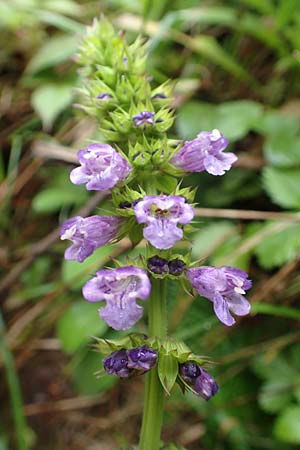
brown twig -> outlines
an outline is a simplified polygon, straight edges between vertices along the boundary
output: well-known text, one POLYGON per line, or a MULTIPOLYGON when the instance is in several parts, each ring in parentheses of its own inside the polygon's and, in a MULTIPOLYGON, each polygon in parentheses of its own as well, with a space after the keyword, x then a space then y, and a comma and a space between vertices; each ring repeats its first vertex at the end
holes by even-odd
POLYGON ((209 208, 195 208, 195 215, 200 217, 221 218, 233 219, 248 220, 278 220, 292 222, 300 221, 300 213, 290 213, 278 212, 266 211, 244 210, 227 209, 209 208))

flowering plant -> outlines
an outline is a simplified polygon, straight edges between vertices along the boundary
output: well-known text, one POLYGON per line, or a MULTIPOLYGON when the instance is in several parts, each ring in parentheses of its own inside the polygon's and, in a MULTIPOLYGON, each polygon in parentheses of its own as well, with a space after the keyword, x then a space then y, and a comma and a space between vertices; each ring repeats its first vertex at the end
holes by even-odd
POLYGON ((231 267, 191 266, 189 250, 184 256, 174 253, 173 248, 179 240, 188 240, 194 215, 194 189, 182 188, 180 180, 187 172, 207 172, 214 176, 222 176, 237 159, 236 154, 225 152, 228 142, 219 130, 201 131, 195 139, 178 145, 168 137, 167 130, 173 125, 173 112, 170 106, 171 85, 166 83, 153 89, 145 72, 145 43, 139 38, 129 46, 122 35, 117 35, 108 20, 102 19, 90 27, 80 49, 78 60, 81 66, 82 87, 82 108, 97 120, 105 143, 93 143, 78 152, 79 166, 72 170, 70 177, 73 184, 86 184, 87 190, 111 190, 111 199, 114 210, 111 216, 72 217, 61 225, 61 239, 69 239, 73 244, 65 251, 65 258, 82 262, 99 247, 128 235, 134 245, 145 239, 147 248, 145 257, 141 257, 127 265, 101 269, 82 288, 83 297, 90 302, 106 302, 99 309, 100 317, 114 330, 128 330, 142 318, 144 309, 137 301, 144 300, 148 310, 148 332, 142 334, 130 333, 127 337, 113 341, 99 339, 96 345, 99 351, 107 355, 103 362, 104 370, 110 375, 126 378, 146 373, 145 400, 139 450, 158 450, 160 446, 160 434, 165 393, 169 395, 176 382, 185 390, 190 390, 207 401, 219 391, 218 384, 207 370, 208 359, 194 354, 184 343, 167 336, 166 281, 171 277, 186 286, 190 283, 191 288, 212 302, 214 311, 220 321, 229 327, 236 322, 231 313, 240 316, 247 315, 251 306, 243 296, 252 285, 245 271, 231 267))

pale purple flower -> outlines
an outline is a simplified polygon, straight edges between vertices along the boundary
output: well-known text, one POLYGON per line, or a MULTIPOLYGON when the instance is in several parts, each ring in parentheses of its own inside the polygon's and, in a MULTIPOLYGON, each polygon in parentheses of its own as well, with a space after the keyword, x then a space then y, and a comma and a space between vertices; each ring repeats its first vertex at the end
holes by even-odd
POLYGON ((154 112, 150 112, 144 111, 132 117, 135 126, 140 126, 146 124, 153 125, 154 123, 154 112))
POLYGON ((127 161, 115 150, 109 144, 89 144, 87 148, 79 151, 77 155, 79 161, 81 165, 71 171, 70 178, 73 183, 79 185, 86 183, 86 188, 89 190, 104 190, 112 188, 120 181, 125 179, 130 172, 131 169, 127 161))
POLYGON ((97 272, 97 276, 88 281, 83 288, 83 295, 86 300, 93 302, 104 300, 106 301, 106 306, 99 309, 99 314, 106 323, 116 330, 126 330, 133 326, 142 316, 143 312, 143 308, 135 302, 139 299, 145 300, 149 297, 151 289, 151 284, 146 271, 138 267, 130 266, 113 269, 104 269, 97 272))
POLYGON ((213 175, 224 175, 225 171, 229 170, 234 162, 237 160, 237 156, 233 153, 228 152, 226 153, 223 152, 228 144, 228 140, 221 134, 219 130, 215 129, 210 132, 205 131, 198 134, 196 139, 185 142, 183 147, 175 154, 171 160, 172 164, 181 169, 188 172, 199 172, 206 171, 213 175))
POLYGON ((235 320, 230 313, 231 312, 238 316, 243 316, 249 313, 251 307, 249 303, 243 296, 246 290, 250 289, 252 284, 248 277, 247 273, 240 269, 225 266, 218 268, 210 266, 203 266, 187 269, 186 274, 193 288, 202 296, 213 302, 214 311, 220 321, 229 326, 234 324, 235 320))
POLYGON ((166 249, 170 248, 179 240, 183 238, 183 230, 176 225, 184 225, 190 222, 194 216, 194 211, 191 205, 187 204, 183 196, 164 196, 146 196, 134 206, 134 210, 138 223, 144 223, 147 225, 143 231, 144 238, 148 240, 153 246, 159 249, 166 249))
POLYGON ((121 221, 119 218, 106 216, 95 216, 85 217, 77 216, 69 219, 62 224, 60 231, 60 236, 61 240, 67 239, 73 242, 73 243, 70 247, 66 249, 64 256, 66 260, 75 260, 79 262, 82 262, 95 251, 94 250, 106 244, 116 237, 121 221))
POLYGON ((121 349, 121 350, 113 352, 107 357, 103 360, 103 365, 106 372, 110 375, 115 375, 124 378, 128 377, 132 374, 133 370, 128 368, 128 358, 127 353, 125 349, 121 349))
POLYGON ((149 347, 145 346, 134 348, 127 351, 128 359, 128 367, 132 369, 147 371, 156 365, 157 359, 157 351, 149 347))
POLYGON ((192 361, 188 361, 179 365, 179 373, 182 378, 192 389, 194 393, 200 396, 206 400, 208 400, 213 396, 219 391, 219 386, 211 375, 199 365, 192 361))

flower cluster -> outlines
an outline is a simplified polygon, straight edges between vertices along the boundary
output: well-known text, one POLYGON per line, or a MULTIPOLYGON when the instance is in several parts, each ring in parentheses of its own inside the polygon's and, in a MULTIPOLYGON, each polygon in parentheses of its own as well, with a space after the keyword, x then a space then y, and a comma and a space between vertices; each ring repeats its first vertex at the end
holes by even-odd
POLYGON ((145 346, 141 346, 129 350, 123 349, 114 352, 107 357, 103 361, 103 365, 106 372, 110 375, 115 375, 119 377, 124 378, 128 377, 134 374, 140 374, 144 373, 148 371, 156 365, 157 361, 157 351, 149 347, 145 346))

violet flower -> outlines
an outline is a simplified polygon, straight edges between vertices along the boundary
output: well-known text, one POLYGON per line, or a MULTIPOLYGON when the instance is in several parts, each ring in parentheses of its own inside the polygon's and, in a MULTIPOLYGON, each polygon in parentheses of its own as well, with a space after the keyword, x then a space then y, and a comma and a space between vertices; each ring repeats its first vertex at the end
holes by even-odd
POLYGON ((83 288, 83 295, 86 300, 93 302, 104 300, 106 301, 106 306, 99 309, 99 313, 102 318, 108 325, 117 330, 126 330, 133 326, 142 316, 143 312, 143 308, 136 303, 137 298, 145 300, 149 297, 151 289, 150 281, 145 270, 132 266, 128 266, 114 269, 104 269, 97 272, 97 276, 88 281, 83 288))
POLYGON ((134 348, 127 351, 128 359, 128 367, 132 369, 147 371, 154 367, 157 361, 157 351, 149 347, 145 346, 134 348))
POLYGON ((81 165, 71 171, 70 178, 73 183, 77 185, 86 184, 86 188, 89 190, 104 190, 112 188, 120 181, 125 179, 130 172, 131 169, 127 161, 115 150, 109 144, 89 144, 87 148, 79 151, 77 155, 81 165))
POLYGON ((60 239, 63 240, 67 239, 73 242, 73 243, 70 247, 66 249, 64 256, 66 260, 75 260, 79 262, 82 262, 98 248, 109 243, 112 239, 116 237, 121 221, 119 218, 106 216, 95 216, 97 215, 84 218, 80 216, 76 216, 67 220, 62 225, 60 231, 60 239))
POLYGON ((167 260, 156 255, 148 259, 147 264, 148 269, 152 272, 156 274, 162 275, 163 274, 167 274, 169 269, 168 266, 168 262, 167 260))
POLYGON ((97 99, 107 101, 105 100, 110 100, 112 97, 112 95, 106 92, 105 92, 103 93, 102 93, 98 95, 97 94, 97 99))
POLYGON ((169 274, 173 275, 174 276, 179 276, 184 270, 186 265, 185 262, 177 258, 172 260, 168 263, 169 270, 169 274))
POLYGON ((249 313, 251 307, 249 303, 243 296, 246 290, 250 289, 252 284, 248 278, 248 274, 242 270, 235 268, 226 266, 218 268, 207 266, 189 268, 186 272, 188 278, 193 288, 202 296, 213 302, 214 311, 220 321, 229 326, 234 324, 235 320, 230 313, 230 311, 238 316, 243 316, 249 313))
POLYGON ((223 153, 228 144, 228 140, 221 134, 219 130, 215 129, 210 132, 205 131, 198 134, 196 139, 185 142, 184 146, 172 157, 171 162, 172 164, 181 169, 188 172, 199 172, 206 171, 213 175, 224 175, 225 171, 229 170, 234 162, 237 160, 237 156, 233 153, 223 153))
POLYGON ((138 223, 144 223, 147 225, 143 231, 144 238, 148 240, 153 246, 159 249, 166 249, 170 248, 179 240, 183 238, 183 230, 177 227, 178 224, 184 225, 190 222, 194 216, 194 211, 191 205, 186 203, 184 197, 178 196, 146 196, 134 206, 134 210, 138 223))
POLYGON ((211 375, 199 365, 192 361, 187 361, 179 366, 179 373, 182 378, 192 389, 194 393, 200 396, 206 400, 208 400, 213 396, 219 391, 219 386, 211 375))
POLYGON ((133 121, 134 121, 134 125, 138 127, 139 126, 147 124, 152 125, 154 125, 154 112, 150 112, 144 111, 132 117, 133 121))
POLYGON ((121 349, 121 350, 111 353, 108 357, 103 360, 103 365, 106 372, 110 375, 115 375, 123 378, 128 377, 132 374, 132 369, 128 369, 128 358, 127 353, 125 349, 121 349))

